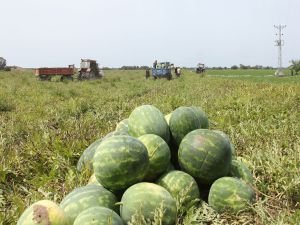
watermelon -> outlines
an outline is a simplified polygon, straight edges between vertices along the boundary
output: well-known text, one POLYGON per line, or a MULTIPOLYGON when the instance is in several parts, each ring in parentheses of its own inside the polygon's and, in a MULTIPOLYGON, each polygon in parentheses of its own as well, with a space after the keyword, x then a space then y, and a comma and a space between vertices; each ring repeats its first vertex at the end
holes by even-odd
POLYGON ((83 212, 86 209, 97 206, 101 206, 109 208, 118 212, 117 206, 115 205, 117 202, 117 197, 112 193, 103 187, 96 185, 86 185, 88 186, 80 187, 75 189, 64 198, 61 203, 60 206, 64 211, 69 218, 72 224, 79 213, 83 212))
POLYGON ((134 184, 143 180, 147 172, 149 165, 149 159, 147 149, 141 141, 136 138, 129 136, 122 135, 124 136, 115 136, 107 138, 99 145, 94 156, 94 160, 93 165, 96 178, 101 181, 102 185, 110 190, 115 191, 121 190, 125 189, 134 184))
POLYGON ((236 213, 239 211, 247 209, 250 204, 254 202, 255 198, 255 193, 252 188, 243 181, 239 179, 231 177, 222 177, 215 181, 211 187, 209 194, 208 201, 209 205, 218 212, 228 211, 231 212, 236 213))
POLYGON ((215 132, 221 135, 222 136, 226 139, 227 139, 230 144, 231 148, 232 156, 232 158, 234 158, 235 160, 236 156, 235 148, 230 139, 229 136, 222 131, 218 130, 212 130, 215 132))
POLYGON ((149 158, 149 167, 144 179, 144 180, 151 181, 155 180, 157 177, 166 171, 170 163, 171 154, 170 151, 169 147, 165 141, 160 137, 156 135, 152 134, 147 134, 139 137, 138 139, 144 144, 147 149, 149 158))
POLYGON ((122 220, 119 215, 110 209, 103 207, 98 207, 100 206, 96 207, 92 207, 85 210, 78 215, 75 220, 73 225, 124 225, 123 221, 122 220))
POLYGON ((247 166, 246 164, 241 161, 236 160, 232 160, 231 164, 231 168, 229 173, 228 175, 232 177, 236 177, 241 179, 250 184, 253 184, 254 180, 253 176, 251 172, 247 166))
POLYGON ((70 225, 70 224, 67 217, 65 213, 55 202, 48 200, 42 200, 33 204, 25 210, 19 219, 17 223, 17 225, 50 225, 48 224, 55 225, 70 225))
POLYGON ((109 133, 105 136, 104 136, 103 140, 104 139, 114 136, 129 135, 127 132, 123 131, 113 131, 109 133))
POLYGON ((102 186, 101 184, 97 179, 94 173, 93 173, 89 179, 88 184, 89 185, 90 184, 94 184, 102 186))
POLYGON ((147 220, 153 221, 155 216, 159 211, 162 215, 162 225, 174 225, 176 220, 177 213, 176 202, 168 191, 164 188, 156 184, 143 182, 134 185, 127 189, 122 197, 121 201, 120 212, 121 217, 126 224, 130 221, 134 215, 141 214, 147 220))
POLYGON ((138 107, 133 110, 129 117, 128 125, 129 129, 129 134, 135 137, 137 137, 141 136, 145 134, 155 134, 159 136, 164 139, 167 143, 169 142, 170 134, 168 125, 165 119, 163 114, 160 111, 160 110, 155 107, 151 105, 143 105, 138 107))
POLYGON ((199 189, 197 183, 193 177, 186 173, 181 171, 175 170, 173 170, 161 176, 157 182, 157 184, 165 188, 172 196, 177 202, 180 206, 190 208, 200 197, 199 189))
POLYGON ((181 142, 185 135, 192 131, 201 127, 200 122, 193 110, 189 107, 180 107, 176 109, 172 112, 172 114, 169 123, 171 133, 175 146, 179 146, 181 142))
POLYGON ((200 107, 193 106, 189 107, 192 109, 198 119, 200 123, 200 128, 204 129, 208 129, 209 127, 209 121, 205 113, 200 107))
POLYGON ((175 170, 175 168, 173 164, 171 163, 170 162, 166 171, 167 172, 175 170))
POLYGON ((86 170, 93 171, 93 167, 92 164, 95 151, 98 146, 102 141, 102 139, 98 139, 85 149, 80 158, 77 164, 77 169, 80 173, 81 172, 84 170, 86 170))
POLYGON ((179 147, 178 156, 179 160, 179 164, 183 171, 187 172, 191 175, 201 183, 206 184, 211 184, 217 179, 221 177, 226 176, 229 172, 231 164, 231 150, 229 142, 225 138, 219 134, 213 131, 205 129, 198 129, 191 132, 185 136, 181 143, 179 147))
POLYGON ((129 133, 128 122, 129 120, 127 119, 125 119, 121 121, 117 124, 115 131, 119 131, 127 133, 129 133))

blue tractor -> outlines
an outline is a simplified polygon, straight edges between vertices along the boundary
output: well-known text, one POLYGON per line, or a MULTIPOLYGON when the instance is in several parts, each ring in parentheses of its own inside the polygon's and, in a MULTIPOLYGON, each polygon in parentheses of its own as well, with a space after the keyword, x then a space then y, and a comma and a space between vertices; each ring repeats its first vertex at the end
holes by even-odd
POLYGON ((152 72, 152 76, 154 79, 161 78, 168 78, 166 79, 170 80, 172 79, 172 75, 171 71, 174 65, 169 62, 162 62, 158 63, 155 61, 153 65, 152 72))

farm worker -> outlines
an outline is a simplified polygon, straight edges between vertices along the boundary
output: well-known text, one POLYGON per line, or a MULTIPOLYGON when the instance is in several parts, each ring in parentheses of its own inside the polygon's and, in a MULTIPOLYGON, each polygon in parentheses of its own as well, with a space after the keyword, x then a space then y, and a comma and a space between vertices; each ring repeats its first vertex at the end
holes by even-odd
POLYGON ((153 68, 156 68, 157 64, 157 60, 155 60, 153 64, 153 68))

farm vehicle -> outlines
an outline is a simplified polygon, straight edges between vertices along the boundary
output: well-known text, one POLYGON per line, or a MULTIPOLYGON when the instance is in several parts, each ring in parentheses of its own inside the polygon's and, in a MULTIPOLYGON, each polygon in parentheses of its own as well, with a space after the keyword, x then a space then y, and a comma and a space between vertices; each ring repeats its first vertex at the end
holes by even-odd
POLYGON ((205 70, 205 65, 201 63, 199 63, 197 64, 196 73, 201 74, 205 73, 206 69, 205 70))
POLYGON ((168 78, 166 79, 171 80, 172 78, 172 73, 171 71, 174 65, 169 62, 159 62, 158 64, 156 60, 153 65, 152 72, 152 77, 156 80, 158 78, 168 78))
POLYGON ((78 77, 79 80, 91 79, 102 78, 103 76, 103 71, 99 69, 98 63, 94 60, 86 59, 81 59, 80 69, 77 71, 79 72, 78 77))
MULTIPOLYGON (((75 71, 76 70, 74 65, 69 65, 68 67, 46 68, 38 68, 35 70, 35 74, 38 79, 42 81, 50 81, 52 77, 56 76, 60 76, 60 81, 67 80, 72 80, 74 79, 75 71)), ((103 71, 99 69, 98 64, 95 60, 85 59, 81 59, 81 62, 80 67, 78 70, 78 80, 85 80, 89 79, 102 78, 103 76, 103 71)))

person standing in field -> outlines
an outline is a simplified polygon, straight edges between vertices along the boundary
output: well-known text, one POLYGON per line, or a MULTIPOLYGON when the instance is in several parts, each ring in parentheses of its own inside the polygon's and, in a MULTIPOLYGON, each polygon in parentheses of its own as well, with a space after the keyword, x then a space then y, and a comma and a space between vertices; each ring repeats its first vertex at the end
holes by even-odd
POLYGON ((155 60, 153 64, 153 68, 156 69, 157 64, 157 60, 155 60))

